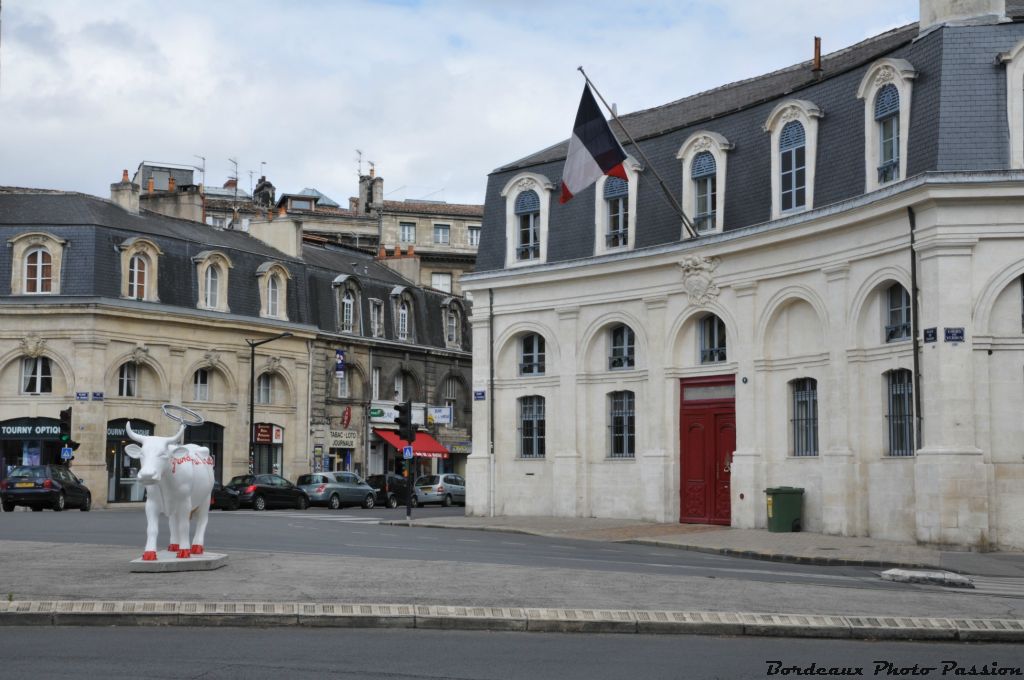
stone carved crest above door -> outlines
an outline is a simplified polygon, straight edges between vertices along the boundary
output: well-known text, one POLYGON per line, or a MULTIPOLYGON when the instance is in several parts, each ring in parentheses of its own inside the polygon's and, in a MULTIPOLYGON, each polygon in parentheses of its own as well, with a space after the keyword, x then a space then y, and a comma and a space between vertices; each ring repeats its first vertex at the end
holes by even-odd
POLYGON ((711 302, 717 300, 720 290, 714 281, 713 274, 719 263, 718 258, 709 258, 694 255, 685 257, 680 263, 683 280, 683 289, 687 294, 691 305, 706 305, 711 302))

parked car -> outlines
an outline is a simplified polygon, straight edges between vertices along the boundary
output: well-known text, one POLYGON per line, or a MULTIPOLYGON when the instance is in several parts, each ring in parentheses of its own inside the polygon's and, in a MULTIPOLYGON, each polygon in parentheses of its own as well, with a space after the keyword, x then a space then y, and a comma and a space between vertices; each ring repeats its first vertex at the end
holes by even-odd
POLYGON ((240 493, 238 490, 225 486, 218 482, 215 482, 212 490, 210 504, 211 509, 232 510, 237 510, 240 506, 240 493))
POLYGON ((415 485, 418 504, 439 503, 446 507, 451 506, 454 502, 465 506, 465 481, 460 475, 448 473, 437 475, 427 475, 417 478, 415 485))
POLYGON ((334 509, 347 505, 359 505, 368 509, 375 507, 376 491, 353 472, 337 471, 306 474, 299 476, 296 482, 297 486, 305 492, 313 505, 321 505, 334 509))
POLYGON ((11 512, 19 505, 29 507, 34 511, 40 511, 45 508, 61 511, 69 507, 77 507, 83 511, 89 511, 91 507, 91 492, 81 479, 74 475, 65 465, 36 465, 34 466, 19 466, 12 469, 7 478, 0 482, 0 502, 4 511, 11 512))
POLYGON ((400 475, 389 473, 385 474, 370 475, 365 481, 376 491, 376 502, 391 508, 395 508, 406 503, 408 485, 406 479, 400 475))
POLYGON ((226 486, 239 492, 239 502, 241 507, 250 507, 255 510, 260 511, 273 507, 279 507, 296 508, 300 510, 306 509, 310 503, 309 499, 305 492, 283 477, 273 474, 261 474, 257 475, 242 475, 232 478, 226 486))

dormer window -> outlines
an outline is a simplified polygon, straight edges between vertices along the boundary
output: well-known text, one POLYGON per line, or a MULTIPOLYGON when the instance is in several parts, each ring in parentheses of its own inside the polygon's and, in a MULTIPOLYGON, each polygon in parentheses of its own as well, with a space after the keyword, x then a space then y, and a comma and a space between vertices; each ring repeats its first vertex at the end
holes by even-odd
POLYGON ((628 245, 629 241, 628 236, 628 182, 616 177, 611 177, 605 182, 604 191, 605 208, 607 212, 607 231, 605 237, 607 248, 615 248, 628 245))
POLYGON ((219 295, 219 283, 220 275, 218 266, 212 265, 207 268, 205 278, 205 287, 204 302, 207 308, 213 308, 217 306, 219 295))
POLYGON ((353 328, 354 312, 354 299, 351 291, 346 291, 342 297, 341 312, 341 328, 342 332, 352 332, 353 328))
POLYGON ((875 119, 878 125, 879 149, 878 181, 880 184, 900 179, 900 151, 899 147, 900 137, 899 114, 900 103, 898 91, 894 85, 890 84, 882 88, 876 96, 875 105, 875 119))
POLYGON ((308 211, 313 209, 313 202, 309 199, 290 199, 290 210, 301 211, 308 211))
POLYGON ((52 259, 48 249, 41 247, 36 247, 29 250, 25 258, 25 269, 24 292, 28 294, 46 294, 51 292, 52 280, 52 259))
POLYGON ((505 263, 507 267, 530 265, 546 261, 547 248, 546 244, 550 198, 554 186, 548 178, 537 173, 525 172, 515 176, 506 184, 501 193, 506 205, 505 222, 506 251, 505 263))
POLYGON ((697 233, 706 233, 715 230, 716 224, 717 192, 717 169, 714 157, 710 152, 705 151, 696 155, 693 160, 691 172, 694 188, 695 206, 693 223, 697 233))
POLYGON ((192 258, 197 267, 197 279, 199 286, 199 299, 197 304, 199 308, 224 312, 230 311, 227 298, 229 271, 232 267, 231 263, 224 254, 216 251, 204 251, 192 258))
POLYGON ((133 299, 142 300, 146 299, 148 261, 146 257, 142 255, 136 255, 130 258, 128 277, 128 297, 133 299))
POLYGON ((260 315, 264 317, 287 320, 288 316, 287 307, 287 282, 290 277, 288 271, 279 263, 268 262, 261 265, 257 271, 261 305, 260 315))
POLYGON ((539 258, 540 250, 540 202, 538 194, 532 190, 519 193, 515 205, 515 212, 517 220, 517 231, 516 256, 517 260, 530 260, 539 258))
POLYGON ((400 302, 398 312, 398 331, 397 335, 399 340, 407 340, 409 336, 409 316, 410 310, 408 302, 404 300, 400 302))
POLYGON ((131 299, 159 302, 157 291, 159 257, 162 253, 155 243, 147 239, 138 237, 133 237, 126 240, 121 246, 122 296, 131 299))
POLYGON ((7 241, 11 248, 11 270, 10 289, 12 295, 40 295, 60 293, 61 268, 63 251, 66 241, 60 240, 49 234, 41 232, 29 232, 19 234, 7 241))
POLYGON ((771 134, 772 164, 772 219, 777 219, 781 216, 813 208, 817 149, 818 120, 824 116, 821 111, 812 101, 789 99, 778 104, 768 116, 764 129, 771 134))
POLYGON ((865 175, 865 191, 872 191, 887 183, 897 181, 907 176, 907 160, 912 82, 918 74, 907 60, 886 57, 877 61, 866 70, 856 96, 864 101, 865 175))
POLYGON ((803 125, 797 121, 791 121, 783 127, 779 143, 781 195, 781 209, 783 213, 803 208, 806 204, 806 137, 803 125))

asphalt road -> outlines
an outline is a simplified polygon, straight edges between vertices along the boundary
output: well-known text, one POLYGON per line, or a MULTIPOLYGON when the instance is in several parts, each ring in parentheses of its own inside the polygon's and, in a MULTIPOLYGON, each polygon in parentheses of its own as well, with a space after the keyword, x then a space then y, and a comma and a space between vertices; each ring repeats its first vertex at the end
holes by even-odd
MULTIPOLYGON (((357 557, 370 559, 432 561, 677 576, 738 579, 748 581, 811 584, 862 588, 906 590, 909 585, 880 580, 877 569, 773 563, 644 545, 539 537, 509 533, 379 525, 380 520, 405 519, 405 510, 347 508, 336 512, 319 507, 301 511, 296 510, 212 512, 205 548, 218 552, 273 552, 300 555, 357 557)), ((0 540, 24 540, 137 547, 141 551, 145 541, 145 517, 141 509, 98 512, 17 512, 0 514, 0 540)), ((414 508, 413 518, 463 513, 463 508, 414 508)), ((166 522, 161 529, 161 545, 167 542, 166 522)))
POLYGON ((957 668, 1021 669, 1024 665, 1024 653, 1012 645, 978 645, 717 637, 511 633, 449 631, 187 628, 61 628, 7 627, 0 638, 0 678, 96 679, 193 678, 264 680, 317 678, 415 680, 465 679, 494 680, 588 680, 634 678, 657 680, 741 679, 796 676, 794 669, 860 669, 862 677, 920 676, 925 668, 929 677, 954 677, 957 668))

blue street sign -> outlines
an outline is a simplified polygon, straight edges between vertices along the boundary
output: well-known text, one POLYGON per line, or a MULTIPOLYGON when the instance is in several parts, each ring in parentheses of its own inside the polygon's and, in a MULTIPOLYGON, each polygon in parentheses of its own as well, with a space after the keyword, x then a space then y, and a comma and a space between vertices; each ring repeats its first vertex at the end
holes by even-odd
POLYGON ((937 327, 931 327, 923 329, 924 343, 933 343, 937 341, 937 327))
POLYGON ((61 450, 61 458, 64 460, 70 460, 73 456, 73 450, 69 447, 63 447, 61 450))
POLYGON ((964 342, 965 330, 963 327, 948 327, 944 329, 944 338, 945 342, 964 342))
POLYGON ((76 401, 89 401, 89 392, 76 392, 76 401))
POLYGON ((92 392, 92 401, 103 401, 104 399, 104 393, 102 392, 92 392))
POLYGON ((408 460, 412 459, 414 457, 413 450, 413 446, 404 446, 403 449, 403 459, 408 460))
POLYGON ((486 396, 485 390, 474 390, 474 401, 480 401, 485 400, 486 396))

